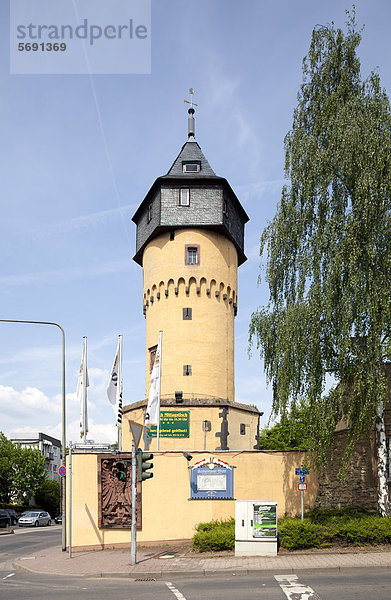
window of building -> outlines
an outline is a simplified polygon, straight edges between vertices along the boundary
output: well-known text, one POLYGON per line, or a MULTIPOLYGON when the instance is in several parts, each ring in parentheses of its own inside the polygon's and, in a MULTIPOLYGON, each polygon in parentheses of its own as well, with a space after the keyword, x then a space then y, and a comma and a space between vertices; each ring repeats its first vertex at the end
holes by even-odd
POLYGON ((181 188, 180 190, 179 203, 180 206, 190 206, 190 192, 189 188, 181 188))
POLYGON ((173 229, 171 230, 170 231, 170 241, 173 241, 175 238, 175 230, 173 229))
POLYGON ((240 425, 240 435, 245 435, 246 433, 246 425, 242 423, 240 425))
POLYGON ((188 376, 192 375, 192 369, 191 365, 183 365, 183 374, 184 376, 188 376))
POLYGON ((147 216, 147 222, 149 223, 151 221, 152 217, 152 203, 148 205, 147 216))
POLYGON ((189 246, 191 245, 185 247, 185 264, 190 265, 195 265, 199 264, 200 253, 199 250, 199 246, 189 246))
POLYGON ((183 320, 192 320, 192 308, 183 308, 183 320))
POLYGON ((228 207, 227 202, 224 198, 223 201, 223 214, 226 216, 228 216, 228 207))
POLYGON ((157 345, 156 345, 149 348, 150 358, 150 373, 152 373, 152 370, 154 365, 156 354, 157 349, 157 345))
POLYGON ((190 163, 183 163, 183 172, 186 173, 195 173, 200 171, 200 163, 192 162, 190 163))

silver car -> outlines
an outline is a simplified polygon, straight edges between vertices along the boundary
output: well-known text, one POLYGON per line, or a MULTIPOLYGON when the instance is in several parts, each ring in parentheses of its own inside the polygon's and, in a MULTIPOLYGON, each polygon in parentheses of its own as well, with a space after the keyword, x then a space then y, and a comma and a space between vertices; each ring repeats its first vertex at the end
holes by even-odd
POLYGON ((51 518, 49 513, 44 511, 28 511, 19 518, 18 523, 19 527, 28 526, 33 526, 37 527, 41 525, 47 525, 47 526, 51 525, 51 518))

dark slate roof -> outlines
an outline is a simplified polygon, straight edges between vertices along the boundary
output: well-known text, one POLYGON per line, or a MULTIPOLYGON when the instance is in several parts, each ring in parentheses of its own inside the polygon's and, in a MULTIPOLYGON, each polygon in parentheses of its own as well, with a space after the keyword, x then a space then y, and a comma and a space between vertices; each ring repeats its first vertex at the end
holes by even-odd
MULTIPOLYGON (((169 398, 163 399, 162 397, 160 405, 162 407, 176 407, 177 409, 181 409, 181 407, 209 407, 214 406, 217 408, 228 407, 258 414, 263 415, 256 407, 241 403, 233 402, 218 398, 197 398, 187 399, 183 398, 179 404, 174 398, 169 398)), ((143 407, 147 405, 147 399, 142 400, 123 407, 123 412, 124 414, 133 410, 143 407)))
POLYGON ((184 174, 182 165, 183 161, 189 162, 194 161, 200 162, 201 166, 199 173, 192 173, 192 175, 195 179, 205 177, 212 177, 216 175, 202 152, 199 144, 195 141, 187 141, 183 146, 178 156, 169 170, 166 176, 162 177, 180 177, 189 178, 189 174, 184 174))

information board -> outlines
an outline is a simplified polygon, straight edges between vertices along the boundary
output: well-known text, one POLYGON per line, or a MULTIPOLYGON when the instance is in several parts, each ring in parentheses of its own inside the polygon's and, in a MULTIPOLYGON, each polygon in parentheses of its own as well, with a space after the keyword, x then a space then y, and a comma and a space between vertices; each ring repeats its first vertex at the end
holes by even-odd
MULTIPOLYGON (((162 411, 160 413, 160 428, 159 437, 189 438, 189 420, 190 411, 162 411)), ((157 433, 157 428, 154 424, 148 433, 148 437, 156 437, 157 433)))
POLYGON ((277 537, 277 508, 276 504, 268 504, 254 504, 253 507, 254 511, 253 520, 254 523, 253 528, 253 538, 264 538, 277 537))
POLYGON ((191 499, 206 500, 212 500, 233 499, 233 467, 228 465, 226 467, 222 466, 215 466, 212 470, 207 465, 199 467, 192 467, 190 473, 191 499))

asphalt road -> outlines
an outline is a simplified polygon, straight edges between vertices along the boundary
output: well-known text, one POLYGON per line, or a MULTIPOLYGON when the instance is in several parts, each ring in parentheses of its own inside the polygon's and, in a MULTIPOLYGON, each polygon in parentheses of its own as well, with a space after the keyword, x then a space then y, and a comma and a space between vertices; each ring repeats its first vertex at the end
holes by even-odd
POLYGON ((55 545, 61 545, 61 525, 53 525, 38 528, 32 527, 14 528, 15 534, 3 535, 0 536, 0 568, 2 567, 2 563, 7 562, 21 556, 32 554, 36 551, 55 545))
POLYGON ((165 579, 137 581, 129 578, 107 579, 44 575, 17 571, 12 568, 12 563, 15 558, 31 554, 43 548, 61 544, 61 525, 35 529, 17 529, 15 535, 0 535, 0 600, 108 600, 290 600, 367 600, 371 597, 375 600, 391 600, 391 569, 350 569, 339 572, 331 571, 299 571, 295 574, 281 575, 263 571, 253 575, 234 575, 230 572, 207 577, 175 579, 171 580, 168 574, 165 579))
POLYGON ((349 572, 333 573, 310 573, 300 572, 296 575, 281 576, 265 573, 249 576, 231 575, 183 579, 174 581, 167 580, 149 581, 134 581, 130 579, 98 579, 36 575, 20 572, 0 573, 0 600, 81 600, 154 600, 317 600, 367 600, 371 598, 378 600, 390 600, 391 574, 385 569, 379 570, 353 569, 349 572))

